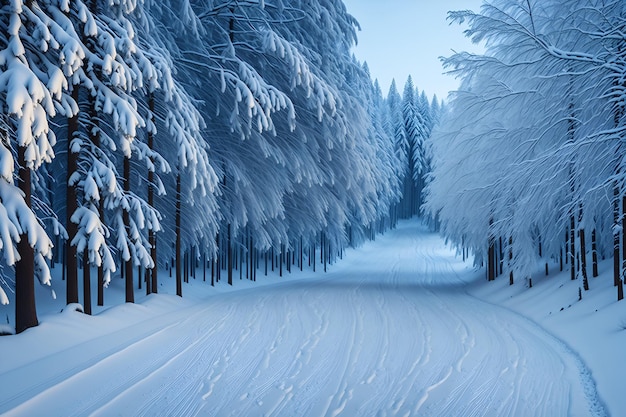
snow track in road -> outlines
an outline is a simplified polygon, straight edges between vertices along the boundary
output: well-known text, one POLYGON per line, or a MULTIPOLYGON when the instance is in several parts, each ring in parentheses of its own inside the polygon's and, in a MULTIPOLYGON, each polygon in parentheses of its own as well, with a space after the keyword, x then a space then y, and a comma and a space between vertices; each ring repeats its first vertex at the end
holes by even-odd
MULTIPOLYGON (((104 344, 104 353, 95 350, 76 367, 53 367, 41 382, 27 365, 0 376, 0 388, 11 386, 11 379, 21 379, 9 395, 0 397, 0 411, 9 416, 123 415, 134 416, 296 416, 439 416, 444 415, 467 416, 605 416, 591 377, 580 359, 561 343, 533 323, 509 311, 469 297, 457 273, 462 267, 437 237, 427 233, 417 222, 407 222, 395 231, 353 252, 326 275, 318 274, 306 280, 216 296, 187 309, 172 312, 149 322, 151 327, 137 339, 129 329, 121 331, 117 342, 104 344)), ((61 351, 46 359, 52 363, 66 359, 69 351, 61 351)), ((137 335, 145 324, 135 324, 137 335)))

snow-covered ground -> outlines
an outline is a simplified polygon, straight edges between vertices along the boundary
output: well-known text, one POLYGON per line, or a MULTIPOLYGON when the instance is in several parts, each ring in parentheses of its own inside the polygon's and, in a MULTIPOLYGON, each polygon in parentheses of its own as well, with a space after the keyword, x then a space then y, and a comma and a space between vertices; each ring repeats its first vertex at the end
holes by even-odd
MULTIPOLYGON (((199 278, 184 287, 185 299, 172 296, 174 280, 161 273, 161 294, 146 297, 137 292, 138 304, 102 309, 93 318, 70 310, 58 315, 63 300, 50 300, 40 307, 41 325, 20 335, 0 338, 0 414, 11 416, 159 415, 256 416, 270 415, 291 416, 412 416, 589 416, 618 415, 626 409, 625 395, 619 396, 619 379, 626 367, 618 349, 626 345, 626 317, 619 316, 626 304, 615 303, 611 278, 606 274, 591 281, 592 290, 578 303, 578 284, 561 275, 535 277, 533 289, 527 289, 522 281, 510 288, 506 277, 486 284, 483 274, 462 263, 440 240, 415 221, 410 222, 348 254, 326 273, 296 272, 283 278, 259 276, 256 284, 237 280, 232 290, 222 282, 214 289, 199 278)), ((107 291, 107 301, 123 299, 121 281, 116 279, 107 291)), ((63 295, 62 282, 55 280, 56 292, 63 295)), ((1 307, 0 315, 11 317, 7 307, 1 307)))

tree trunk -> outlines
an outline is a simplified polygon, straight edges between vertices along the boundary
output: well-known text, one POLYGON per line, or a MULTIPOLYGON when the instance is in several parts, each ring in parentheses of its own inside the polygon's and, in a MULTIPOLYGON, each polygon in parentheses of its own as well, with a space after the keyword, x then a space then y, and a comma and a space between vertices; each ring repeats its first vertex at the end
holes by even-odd
POLYGON ((215 271, 216 259, 212 259, 211 262, 211 286, 213 287, 215 284, 215 271))
POLYGON ((570 226, 569 230, 570 234, 570 252, 569 256, 570 260, 570 276, 571 280, 576 280, 576 263, 575 265, 576 258, 575 253, 576 255, 575 246, 575 220, 574 215, 570 215, 570 226))
POLYGON ((499 240, 499 251, 498 249, 499 256, 499 260, 498 264, 499 268, 499 275, 502 275, 503 271, 504 258, 504 254, 502 241, 502 237, 500 237, 499 240))
POLYGON ((495 281, 495 239, 493 235, 492 237, 491 227, 493 223, 493 219, 489 219, 489 229, 490 229, 488 237, 488 246, 487 273, 487 277, 488 281, 495 281))
POLYGON ((227 269, 228 267, 227 273, 227 277, 228 285, 233 286, 233 255, 231 237, 232 239, 231 232, 231 226, 230 222, 227 226, 227 269))
POLYGON ((83 310, 85 314, 92 315, 91 289, 91 266, 89 260, 88 249, 85 249, 83 253, 83 310))
MULTIPOLYGON (((129 259, 124 261, 125 275, 125 301, 128 303, 134 303, 133 271, 132 252, 129 256, 129 259)), ((130 193, 130 158, 124 156, 123 168, 124 188, 125 193, 130 193)), ((123 221, 126 228, 127 235, 130 236, 131 233, 130 228, 130 216, 128 210, 123 210, 123 221)))
MULTIPOLYGON (((68 234, 68 238, 66 242, 66 304, 78 303, 78 263, 76 247, 70 244, 77 234, 77 225, 70 220, 72 216, 78 207, 78 202, 75 184, 70 184, 70 177, 77 171, 78 165, 78 155, 71 150, 73 138, 78 134, 78 114, 68 119, 67 161, 67 177, 66 200, 66 229, 68 234)), ((71 95, 75 102, 78 103, 78 94, 79 90, 78 86, 73 86, 71 95)))
POLYGON ((199 253, 196 247, 192 246, 189 253, 189 261, 190 275, 195 281, 196 277, 197 271, 200 266, 199 263, 199 253))
POLYGON ((324 271, 326 274, 327 270, 327 266, 329 258, 329 249, 330 249, 329 245, 327 241, 328 240, 325 234, 324 235, 324 257, 323 255, 324 261, 324 271))
POLYGON ((488 273, 488 281, 494 281, 495 279, 495 248, 492 237, 489 241, 488 254, 488 261, 487 265, 488 273))
MULTIPOLYGON (((94 147, 99 149, 101 141, 100 138, 98 112, 95 106, 96 106, 95 99, 90 96, 89 99, 89 113, 91 126, 89 130, 89 137, 94 147)), ((104 269, 102 264, 97 267, 97 306, 104 306, 104 269)), ((104 225, 104 212, 102 199, 96 203, 98 210, 99 219, 104 225)), ((97 6, 95 0, 90 1, 90 7, 92 11, 95 11, 97 6)), ((86 306, 85 311, 86 313, 86 306)))
POLYGON ((509 237, 509 267, 510 271, 509 276, 509 284, 512 285, 514 284, 514 276, 513 271, 511 267, 512 260, 513 258, 512 245, 513 241, 512 237, 509 237))
MULTIPOLYGON (((97 306, 104 306, 104 270, 102 265, 100 265, 97 270, 97 283, 98 287, 97 292, 97 306)), ((99 213, 99 218, 102 220, 104 217, 103 209, 103 205, 100 200, 98 209, 99 213)))
MULTIPOLYGON (((148 268, 146 272, 146 294, 155 293, 157 292, 157 273, 158 269, 157 264, 156 237, 154 230, 150 229, 148 232, 148 242, 150 246, 150 256, 154 264, 154 268, 148 268)), ((148 205, 152 208, 154 208, 154 173, 153 169, 148 169, 148 192, 147 199, 148 205)), ((150 113, 149 117, 154 125, 154 119, 153 115, 154 107, 154 98, 151 92, 148 97, 148 105, 150 113)), ((150 129, 147 134, 148 148, 152 151, 154 147, 154 134, 150 129)))
POLYGON ((182 281, 183 283, 187 283, 187 252, 181 250, 181 260, 182 264, 181 268, 182 272, 182 281))
POLYGON ((569 245, 569 227, 566 227, 565 232, 565 256, 564 263, 566 267, 569 262, 569 256, 570 252, 569 245))
POLYGON ((249 272, 250 280, 254 281, 254 252, 253 245, 254 241, 252 236, 249 236, 249 264, 250 262, 249 268, 249 272))
MULTIPOLYGON (((541 234, 538 239, 538 255, 541 259, 543 256, 542 243, 541 234)), ((547 261, 545 264, 545 275, 548 276, 549 274, 549 269, 547 261)))
POLYGON ((175 242, 176 284, 176 294, 180 297, 182 297, 182 274, 181 235, 181 179, 180 172, 178 172, 176 178, 176 192, 175 215, 175 230, 176 238, 175 242))
MULTIPOLYGON (((149 294, 158 292, 158 279, 157 274, 158 270, 157 259, 157 248, 156 233, 151 228, 148 232, 148 239, 150 247, 150 255, 154 264, 154 268, 148 269, 146 283, 146 293, 149 294)), ((148 171, 148 205, 154 209, 154 172, 152 169, 148 171)), ((154 118, 153 114, 154 110, 154 97, 152 93, 150 93, 148 99, 148 105, 151 119, 154 125, 154 118)), ((148 147, 151 151, 154 147, 154 135, 151 129, 148 133, 148 147)))
POLYGON ((598 277, 598 264, 597 247, 596 236, 596 232, 595 227, 592 231, 591 240, 592 238, 592 274, 593 278, 598 277))
POLYGON ((579 232, 580 245, 581 265, 581 269, 583 281, 583 286, 584 290, 589 291, 589 285, 587 271, 586 251, 585 238, 585 231, 582 227, 579 232))
POLYGON ((244 255, 243 248, 243 244, 241 244, 239 250, 239 276, 241 281, 243 278, 243 265, 244 255))
POLYGON ((623 228, 626 228, 626 194, 622 196, 621 227, 622 241, 621 239, 622 245, 622 257, 620 270, 622 282, 623 283, 625 279, 626 265, 626 245, 626 230, 623 228))
POLYGON ((614 246, 613 251, 613 266, 614 286, 617 287, 620 282, 621 277, 620 268, 620 236, 617 228, 619 225, 619 190, 616 183, 614 186, 613 217, 613 222, 614 226, 613 237, 613 242, 614 246))
POLYGON ((219 282, 220 278, 221 270, 221 252, 222 248, 221 241, 221 235, 219 232, 216 237, 217 247, 216 257, 215 262, 216 263, 215 270, 215 276, 216 282, 219 282))
MULTIPOLYGON (((36 311, 35 297, 34 270, 34 249, 29 245, 27 233, 22 233, 17 248, 20 258, 15 265, 15 319, 16 333, 20 333, 28 328, 38 326, 38 321, 36 311)), ((18 185, 20 189, 24 194, 24 199, 28 207, 31 207, 31 170, 26 166, 25 153, 25 147, 18 147, 18 185)))

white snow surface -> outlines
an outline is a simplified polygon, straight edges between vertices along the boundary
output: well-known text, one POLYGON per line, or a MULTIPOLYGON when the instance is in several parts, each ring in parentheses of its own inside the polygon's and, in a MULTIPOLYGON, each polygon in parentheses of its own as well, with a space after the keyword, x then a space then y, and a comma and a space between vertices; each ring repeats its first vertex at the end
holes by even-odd
MULTIPOLYGON (((568 283, 563 274, 537 279, 531 290, 522 281, 509 288, 507 276, 486 284, 482 274, 461 261, 442 241, 414 219, 361 248, 350 251, 326 273, 296 272, 284 277, 258 275, 256 283, 237 280, 231 289, 222 281, 214 288, 202 281, 202 272, 183 287, 184 299, 172 295, 174 279, 161 270, 159 294, 146 297, 137 291, 138 303, 98 309, 92 318, 69 308, 59 315, 59 300, 40 300, 40 325, 19 335, 0 337, 0 414, 8 416, 464 416, 590 416, 619 415, 626 407, 618 382, 626 367, 618 354, 626 333, 616 318, 624 305, 607 301, 612 287, 606 274, 591 281, 592 290, 578 303, 576 282, 568 283)), ((104 301, 123 300, 123 281, 113 278, 104 301)), ((53 289, 62 294, 61 280, 53 279, 53 289)), ((0 316, 8 315, 8 306, 0 306, 0 316)))

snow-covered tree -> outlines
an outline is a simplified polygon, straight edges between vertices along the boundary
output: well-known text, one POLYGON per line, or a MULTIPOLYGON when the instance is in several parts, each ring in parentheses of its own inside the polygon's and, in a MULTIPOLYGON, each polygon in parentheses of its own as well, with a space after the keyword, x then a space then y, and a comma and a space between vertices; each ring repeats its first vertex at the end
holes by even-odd
MULTIPOLYGON (((157 258, 177 267, 177 293, 182 296, 182 266, 192 258, 226 259, 231 284, 234 249, 252 265, 256 253, 276 253, 285 265, 299 247, 301 268, 305 248, 314 258, 317 247, 325 264, 346 246, 394 223, 388 215, 400 197, 400 168, 418 159, 405 148, 403 157, 389 128, 391 119, 405 133, 399 97, 393 116, 365 67, 351 55, 358 25, 340 0, 320 0, 305 2, 223 0, 209 1, 60 0, 13 1, 2 9, 3 25, 0 96, 5 107, 0 123, 3 140, 2 173, 6 183, 0 197, 8 220, 1 241, 6 266, 33 266, 43 283, 50 276, 43 258, 51 254, 53 232, 66 240, 67 303, 79 302, 78 263, 82 260, 85 313, 91 312, 91 267, 98 267, 98 303, 103 304, 103 288, 118 269, 126 279, 126 301, 133 301, 134 267, 148 269, 146 291, 157 292, 157 258), (55 135, 47 123, 54 117, 55 135), (34 259, 27 258, 34 246, 34 259)), ((423 112, 424 104, 416 95, 413 106, 423 112)), ((2 290, 0 301, 8 299, 2 290)))
POLYGON ((421 156, 423 151, 424 123, 422 116, 419 112, 416 89, 413 83, 411 75, 409 75, 405 84, 402 97, 402 113, 404 133, 404 140, 401 145, 404 153, 407 155, 407 164, 405 168, 403 194, 405 203, 403 217, 407 218, 416 214, 419 209, 420 191, 415 184, 415 178, 419 177, 423 163, 421 156))
MULTIPOLYGON (((142 230, 159 230, 159 215, 142 198, 130 191, 129 176, 130 157, 134 154, 138 159, 155 158, 137 138, 138 130, 147 124, 140 114, 134 93, 156 86, 157 74, 154 66, 135 42, 134 28, 126 16, 134 11, 135 4, 124 2, 114 5, 102 4, 94 0, 86 4, 77 0, 63 3, 50 2, 49 10, 56 24, 78 39, 83 59, 73 73, 70 84, 73 100, 79 104, 80 112, 68 120, 66 217, 69 236, 67 247, 67 302, 78 302, 77 267, 79 255, 83 255, 85 265, 94 265, 102 268, 101 284, 107 285, 111 273, 116 270, 114 252, 120 251, 128 270, 135 264, 149 267, 153 265, 142 230)), ((129 279, 127 300, 132 302, 132 283, 129 279)), ((85 293, 86 312, 90 309, 89 294, 85 293)), ((161 157, 156 164, 164 169, 167 165, 161 157)), ((88 286, 89 275, 85 275, 84 279, 88 286)))
POLYGON ((560 258, 564 253, 570 261, 585 248, 585 229, 603 232, 598 245, 607 255, 617 235, 616 276, 619 280, 619 209, 622 187, 620 143, 623 137, 620 114, 624 68, 622 53, 624 4, 618 1, 580 1, 550 2, 494 0, 483 5, 480 14, 467 11, 453 13, 451 18, 469 23, 468 35, 487 44, 486 55, 455 54, 445 62, 464 79, 461 89, 455 93, 434 140, 434 165, 427 206, 431 213, 440 216, 444 233, 460 244, 468 244, 480 259, 488 260, 489 269, 495 269, 491 253, 495 240, 506 242, 512 255, 509 268, 525 276, 529 275, 540 252, 545 257, 560 258), (573 242, 577 232, 580 242, 573 242))
MULTIPOLYGON (((334 215, 329 214, 329 202, 336 206, 333 236, 342 235, 349 196, 339 190, 329 189, 339 177, 351 179, 351 175, 335 173, 341 159, 337 158, 337 167, 326 163, 339 151, 349 155, 352 144, 345 142, 347 131, 346 115, 339 110, 342 106, 340 86, 344 86, 345 69, 352 66, 346 40, 339 49, 329 33, 353 34, 352 21, 340 2, 305 3, 284 7, 278 2, 258 2, 224 1, 192 4, 204 31, 203 44, 181 45, 182 56, 195 57, 186 70, 202 71, 220 82, 221 91, 202 90, 201 94, 209 119, 206 131, 218 175, 222 178, 220 203, 224 226, 221 234, 229 251, 231 241, 248 226, 256 233, 254 239, 260 247, 290 245, 289 240, 298 240, 298 236, 287 237, 295 230, 319 230, 334 215), (316 223, 302 228, 288 208, 292 201, 308 201, 319 206, 316 223), (300 185, 318 190, 328 190, 328 197, 318 196, 300 185), (289 198, 295 192, 306 192, 309 199, 289 198)), ((349 170, 350 164, 343 164, 342 169, 349 170)), ((293 208, 293 214, 301 212, 293 208)))
MULTIPOLYGON (((49 284, 50 274, 45 258, 51 256, 52 242, 32 208, 32 173, 54 158, 55 135, 50 126, 50 119, 59 111, 71 114, 74 108, 63 92, 67 85, 66 74, 71 74, 72 66, 80 57, 73 39, 68 39, 62 30, 50 30, 51 19, 32 1, 13 0, 4 3, 0 9, 0 46, 0 212, 2 228, 0 235, 0 247, 5 265, 15 268, 16 331, 20 332, 38 324, 34 297, 34 276, 43 284, 49 284), (57 56, 63 50, 66 66, 60 67, 49 55, 57 56)), ((8 302, 5 292, 0 288, 0 302, 8 302)))

